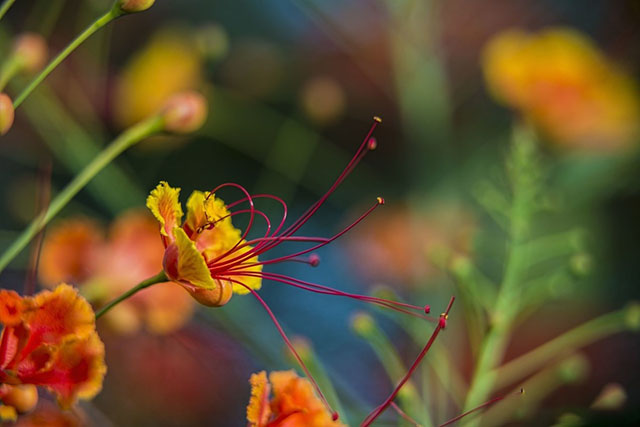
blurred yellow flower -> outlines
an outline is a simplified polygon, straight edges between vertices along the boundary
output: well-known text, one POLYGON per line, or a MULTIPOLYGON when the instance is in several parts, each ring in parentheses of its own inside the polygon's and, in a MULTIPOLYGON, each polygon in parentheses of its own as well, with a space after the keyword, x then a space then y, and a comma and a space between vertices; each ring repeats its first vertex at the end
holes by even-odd
POLYGON ((505 104, 516 109, 560 145, 567 148, 608 151, 623 149, 633 145, 638 137, 638 121, 640 114, 637 89, 633 81, 614 64, 583 35, 574 30, 566 28, 552 28, 536 34, 529 34, 520 30, 511 30, 498 34, 485 47, 482 60, 486 81, 493 96, 505 104))
POLYGON ((194 42, 188 35, 175 31, 163 31, 153 36, 147 45, 131 59, 117 80, 113 105, 115 119, 120 126, 128 127, 157 112, 172 95, 183 91, 196 89, 202 84, 202 59, 194 42))

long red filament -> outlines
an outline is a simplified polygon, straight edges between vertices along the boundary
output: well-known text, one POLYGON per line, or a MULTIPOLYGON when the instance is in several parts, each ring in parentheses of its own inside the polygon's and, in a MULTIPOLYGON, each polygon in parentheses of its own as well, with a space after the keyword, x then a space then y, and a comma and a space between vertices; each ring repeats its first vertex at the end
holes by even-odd
MULTIPOLYGON (((316 293, 346 297, 383 306, 405 314, 424 319, 433 322, 438 321, 435 318, 403 309, 405 308, 420 312, 424 312, 426 308, 410 304, 364 295, 348 293, 329 287, 308 282, 285 275, 274 273, 246 271, 234 271, 233 276, 257 277, 285 284, 316 293)), ((213 276, 221 280, 227 280, 228 276, 213 276)))
POLYGON ((440 425, 440 427, 444 427, 450 425, 471 414, 477 411, 488 408, 499 401, 504 399, 515 394, 520 395, 524 394, 524 389, 521 389, 517 392, 508 394, 500 396, 495 397, 480 405, 453 418, 440 425))
POLYGON ((421 427, 421 425, 402 410, 398 405, 391 401, 390 405, 398 414, 401 417, 416 427, 421 427))
POLYGON ((320 399, 328 411, 332 416, 333 420, 337 420, 339 416, 337 412, 331 407, 311 373, 287 336, 276 317, 266 302, 261 298, 257 292, 248 286, 237 280, 229 279, 229 280, 246 288, 258 301, 263 307, 276 327, 283 340, 296 359, 318 395, 320 399))
POLYGON ((444 313, 442 313, 436 327, 424 348, 417 357, 405 375, 385 401, 370 413, 361 424, 361 427, 366 427, 372 424, 375 419, 379 417, 387 408, 395 398, 403 386, 409 379, 429 350, 442 329, 446 326, 446 322, 450 310, 456 297, 452 296, 444 313))

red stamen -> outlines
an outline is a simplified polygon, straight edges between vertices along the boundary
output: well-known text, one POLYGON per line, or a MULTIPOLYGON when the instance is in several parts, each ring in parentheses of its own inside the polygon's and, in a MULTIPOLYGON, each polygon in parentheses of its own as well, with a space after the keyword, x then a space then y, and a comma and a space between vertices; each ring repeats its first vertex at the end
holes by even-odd
POLYGON ((423 349, 413 363, 406 374, 385 401, 370 413, 361 424, 361 427, 366 427, 372 424, 375 419, 379 417, 382 412, 390 405, 404 385, 409 379, 429 350, 440 332, 446 325, 446 319, 453 304, 455 297, 452 296, 444 313, 441 314, 440 319, 434 331, 423 349))
POLYGON ((451 419, 440 425, 440 427, 444 427, 450 425, 459 420, 479 410, 488 408, 499 401, 504 399, 515 394, 521 395, 524 394, 524 389, 520 389, 518 392, 506 394, 501 396, 495 397, 484 403, 451 419))
MULTIPOLYGON (((329 287, 308 282, 281 274, 265 272, 245 271, 232 271, 233 276, 257 277, 285 284, 316 293, 346 297, 386 307, 402 313, 430 321, 435 322, 435 318, 412 312, 404 309, 405 308, 422 312, 424 308, 410 304, 370 296, 348 293, 329 287)), ((215 278, 222 280, 228 280, 228 276, 215 276, 215 278)))
POLYGON ((398 414, 398 415, 410 423, 417 427, 421 427, 421 425, 402 410, 398 405, 393 402, 392 401, 390 405, 398 414))
POLYGON ((339 417, 338 413, 333 409, 320 389, 316 381, 308 369, 306 365, 296 350, 284 331, 274 314, 266 302, 260 297, 256 291, 241 282, 231 279, 227 279, 242 286, 252 293, 252 294, 263 307, 276 327, 279 333, 299 364, 315 390, 328 412, 332 414, 332 418, 335 422, 339 417))

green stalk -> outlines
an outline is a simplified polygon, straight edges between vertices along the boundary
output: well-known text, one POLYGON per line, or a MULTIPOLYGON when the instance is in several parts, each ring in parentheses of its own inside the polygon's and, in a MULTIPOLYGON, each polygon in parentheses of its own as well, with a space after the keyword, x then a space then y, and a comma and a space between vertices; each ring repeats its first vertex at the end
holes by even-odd
MULTIPOLYGON (((74 175, 83 169, 88 162, 100 153, 105 140, 101 131, 96 129, 87 129, 77 123, 55 95, 45 82, 30 98, 23 108, 34 129, 48 146, 56 160, 61 163, 74 175)), ((118 166, 116 161, 109 165, 86 186, 94 200, 114 214, 136 205, 147 196, 126 171, 118 166), (118 188, 117 193, 110 190, 114 188, 118 188)))
POLYGON ((135 294, 141 290, 151 286, 155 284, 160 283, 167 282, 168 279, 163 271, 156 275, 141 282, 140 283, 113 300, 96 312, 95 316, 96 320, 102 316, 106 313, 112 308, 121 302, 127 299, 135 294))
MULTIPOLYGON (((393 385, 408 371, 400 356, 389 339, 379 327, 372 317, 366 314, 358 314, 354 319, 352 328, 357 335, 365 339, 371 347, 379 360, 393 385)), ((433 425, 427 406, 423 404, 413 381, 409 380, 398 395, 402 409, 413 417, 417 418, 421 422, 423 426, 428 427, 433 425)))
POLYGON ((0 69, 0 91, 2 91, 13 76, 15 76, 20 69, 21 68, 21 64, 16 55, 11 55, 2 65, 0 69))
POLYGON ((53 200, 46 212, 34 219, 13 244, 7 248, 0 258, 0 272, 24 249, 34 236, 44 228, 68 203, 90 181, 119 155, 128 148, 145 138, 162 131, 164 120, 162 116, 154 116, 135 125, 124 132, 109 145, 84 168, 53 200))
POLYGON ((31 82, 15 99, 13 105, 16 109, 43 80, 65 59, 90 36, 116 18, 124 14, 117 6, 117 2, 110 10, 101 16, 92 23, 57 55, 31 82))
POLYGON ((509 385, 534 372, 556 358, 564 354, 573 352, 600 339, 609 335, 627 330, 638 330, 638 320, 640 313, 640 306, 633 304, 626 308, 600 316, 581 325, 565 333, 527 353, 505 364, 493 372, 496 379, 495 388, 499 389, 509 385))
POLYGON ((0 19, 2 19, 2 18, 13 4, 16 1, 14 0, 5 0, 1 6, 0 7, 0 19))
POLYGON ((504 425, 510 422, 522 422, 527 418, 533 415, 538 407, 545 398, 555 390, 565 385, 579 382, 587 376, 589 371, 589 363, 586 357, 580 354, 574 354, 557 362, 534 375, 523 384, 517 386, 502 400, 489 408, 482 415, 482 426, 495 426, 504 425))
POLYGON ((466 400, 464 410, 468 411, 486 401, 494 386, 495 378, 494 368, 501 362, 505 352, 514 319, 518 313, 521 280, 528 267, 528 248, 526 244, 538 189, 539 172, 535 158, 535 143, 531 134, 524 128, 515 128, 509 165, 509 170, 513 196, 510 215, 510 246, 503 279, 492 316, 492 323, 483 340, 469 391, 466 400))

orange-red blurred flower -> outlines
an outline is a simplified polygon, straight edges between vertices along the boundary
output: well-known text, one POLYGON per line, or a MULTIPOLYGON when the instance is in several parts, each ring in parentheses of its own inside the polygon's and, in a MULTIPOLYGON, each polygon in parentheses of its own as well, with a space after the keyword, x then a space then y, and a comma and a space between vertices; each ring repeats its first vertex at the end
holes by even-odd
MULTIPOLYGON (((157 234, 157 225, 151 216, 143 211, 129 211, 117 218, 110 228, 108 239, 104 239, 101 227, 90 220, 79 218, 66 220, 52 229, 44 243, 41 257, 40 280, 45 286, 51 286, 58 281, 68 281, 80 287, 90 300, 103 302, 114 298, 143 280, 157 274, 162 268, 163 246, 157 234)), ((160 283, 142 291, 113 308, 105 317, 111 326, 119 332, 134 332, 144 325, 152 333, 166 333, 176 330, 190 319, 193 309, 193 302, 184 292, 170 283, 160 283)))
POLYGON ((251 376, 250 383, 252 387, 250 401, 247 407, 247 419, 251 427, 334 427, 345 426, 341 422, 332 420, 332 415, 314 393, 313 387, 307 379, 298 377, 294 371, 279 371, 271 372, 267 381, 267 374, 263 371, 251 376), (273 397, 270 396, 273 390, 273 397))
POLYGON ((33 386, 43 386, 56 395, 59 405, 68 409, 78 398, 91 399, 100 391, 106 370, 104 362, 104 346, 95 329, 95 316, 89 304, 69 285, 61 284, 53 291, 44 291, 32 297, 21 297, 15 291, 0 290, 0 322, 4 327, 0 340, 0 398, 4 404, 0 407, 0 417, 14 419, 18 412, 24 412, 33 408, 38 400, 33 386))
POLYGON ((472 237, 475 227, 472 215, 455 204, 441 202, 425 211, 413 211, 406 207, 389 207, 371 218, 359 228, 353 231, 354 237, 348 242, 349 254, 356 260, 353 264, 366 279, 393 284, 409 285, 422 282, 423 278, 434 276, 445 263, 454 255, 468 255, 471 250, 472 237))
POLYGON ((635 83, 606 57, 583 35, 572 29, 557 28, 530 35, 517 29, 503 32, 490 41, 484 50, 483 63, 486 80, 493 95, 506 104, 517 109, 560 145, 565 147, 598 150, 617 150, 626 148, 636 143, 639 133, 640 106, 638 100, 638 92, 635 83))

